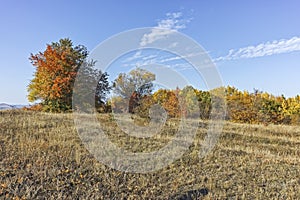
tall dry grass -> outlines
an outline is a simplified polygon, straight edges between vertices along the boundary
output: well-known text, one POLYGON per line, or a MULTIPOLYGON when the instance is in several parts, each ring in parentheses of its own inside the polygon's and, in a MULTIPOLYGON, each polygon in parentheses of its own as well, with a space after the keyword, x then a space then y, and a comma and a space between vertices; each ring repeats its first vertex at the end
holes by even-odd
MULTIPOLYGON (((55 114, 19 111, 2 111, 0 115, 0 198, 13 199, 177 199, 190 197, 194 199, 300 199, 300 127, 275 125, 266 126, 226 123, 218 143, 212 152, 202 159, 198 159, 198 153, 201 147, 201 142, 206 134, 208 122, 201 122, 194 143, 181 159, 177 160, 169 166, 156 172, 143 174, 127 173, 112 169, 98 162, 85 148, 77 134, 71 114, 55 114)), ((111 115, 103 114, 98 116, 106 133, 113 142, 125 149, 138 152, 152 151, 160 148, 168 142, 178 128, 177 120, 168 121, 161 134, 155 136, 152 140, 140 139, 135 139, 124 134, 116 125, 111 115)))

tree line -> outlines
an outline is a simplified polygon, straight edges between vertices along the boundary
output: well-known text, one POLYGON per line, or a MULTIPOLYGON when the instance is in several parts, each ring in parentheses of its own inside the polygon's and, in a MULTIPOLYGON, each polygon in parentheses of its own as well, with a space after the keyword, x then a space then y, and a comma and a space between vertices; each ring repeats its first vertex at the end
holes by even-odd
POLYGON ((28 86, 28 100, 36 103, 28 109, 33 110, 51 112, 68 112, 77 108, 72 108, 72 96, 76 77, 80 69, 81 76, 84 82, 77 84, 83 84, 82 91, 77 92, 83 103, 87 94, 93 93, 94 100, 93 105, 99 112, 129 113, 138 115, 147 118, 152 107, 157 104, 164 108, 169 118, 185 116, 204 119, 209 119, 212 113, 213 107, 219 107, 219 109, 225 109, 226 102, 226 111, 225 119, 235 122, 245 123, 282 124, 300 124, 300 96, 288 98, 281 96, 275 96, 268 93, 255 90, 251 93, 247 91, 241 91, 231 86, 216 89, 209 91, 204 91, 188 86, 182 89, 178 88, 172 90, 168 89, 154 89, 153 81, 155 80, 155 75, 148 71, 137 67, 128 73, 120 73, 116 79, 111 83, 108 80, 109 74, 94 68, 96 61, 91 60, 87 61, 88 53, 87 48, 82 45, 74 46, 71 40, 67 38, 47 45, 45 51, 33 54, 29 58, 32 64, 36 69, 33 78, 28 86), (87 89, 86 84, 93 87, 87 89))

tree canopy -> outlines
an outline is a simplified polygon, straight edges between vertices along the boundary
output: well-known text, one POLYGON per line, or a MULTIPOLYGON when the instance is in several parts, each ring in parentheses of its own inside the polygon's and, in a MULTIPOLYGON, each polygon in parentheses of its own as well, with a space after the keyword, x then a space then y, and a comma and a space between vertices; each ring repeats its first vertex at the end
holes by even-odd
POLYGON ((31 102, 39 101, 44 111, 58 112, 70 110, 72 107, 72 95, 74 83, 78 71, 81 66, 88 68, 85 70, 87 77, 95 82, 95 79, 102 75, 103 76, 98 85, 99 90, 95 96, 97 101, 101 102, 103 91, 108 91, 109 89, 107 78, 107 74, 92 68, 95 62, 93 61, 87 62, 88 50, 82 45, 74 46, 69 38, 59 40, 59 42, 53 42, 52 44, 48 44, 45 51, 35 54, 31 54, 30 59, 32 65, 36 67, 36 70, 33 78, 28 86, 28 100, 31 102))
POLYGON ((154 86, 155 74, 140 68, 136 68, 128 73, 120 73, 117 78, 113 81, 113 87, 114 95, 111 102, 106 101, 106 96, 110 91, 111 87, 108 80, 108 74, 94 68, 96 61, 87 61, 88 52, 85 46, 80 45, 74 46, 70 39, 62 39, 57 42, 49 43, 45 50, 36 54, 31 54, 30 59, 32 64, 36 69, 33 78, 28 86, 28 98, 30 102, 39 102, 39 106, 43 111, 58 112, 69 111, 72 107, 72 97, 76 92, 76 104, 87 109, 102 108, 106 112, 111 111, 123 113, 125 112, 134 113, 144 117, 148 117, 150 108, 154 105, 158 104, 167 111, 169 117, 179 117, 183 116, 192 117, 199 117, 203 119, 209 119, 212 113, 217 114, 216 111, 224 106, 226 100, 227 110, 226 119, 236 122, 249 123, 262 123, 266 124, 270 123, 281 124, 300 124, 300 96, 286 98, 283 96, 274 96, 268 93, 256 90, 252 93, 245 91, 240 91, 233 87, 219 88, 209 91, 202 91, 189 86, 182 89, 160 89, 154 92, 154 86), (75 83, 77 87, 74 88, 75 83))
POLYGON ((135 92, 141 96, 150 94, 152 92, 153 88, 153 82, 155 79, 155 74, 152 73, 144 69, 138 68, 135 69, 130 71, 128 74, 124 73, 120 73, 114 82, 114 92, 115 94, 124 98, 130 98, 134 92, 135 92))
MULTIPOLYGON (((155 74, 152 73, 144 69, 138 68, 135 69, 130 71, 128 74, 124 73, 120 73, 113 83, 113 87, 116 97, 122 97, 120 98, 122 99, 118 98, 118 103, 113 105, 128 105, 128 111, 131 113, 135 112, 134 110, 140 105, 141 101, 141 99, 148 95, 150 95, 153 90, 153 82, 155 79, 155 74), (127 103, 123 103, 122 101, 129 102, 127 103)), ((117 98, 113 99, 117 101, 117 98)))

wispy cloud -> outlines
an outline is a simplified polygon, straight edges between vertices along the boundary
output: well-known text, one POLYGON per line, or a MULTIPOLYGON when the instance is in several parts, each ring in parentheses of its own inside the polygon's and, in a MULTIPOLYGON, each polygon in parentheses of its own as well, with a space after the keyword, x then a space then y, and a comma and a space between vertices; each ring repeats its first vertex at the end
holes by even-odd
POLYGON ((135 54, 129 57, 128 57, 122 61, 124 67, 134 66, 138 66, 145 65, 156 62, 158 62, 157 60, 159 56, 159 52, 149 52, 146 50, 137 50, 135 54))
POLYGON ((186 28, 186 24, 190 22, 192 20, 190 19, 184 19, 183 16, 182 12, 174 12, 172 13, 167 13, 165 19, 158 20, 157 25, 152 29, 150 33, 144 35, 141 40, 140 45, 140 46, 144 46, 148 44, 150 44, 160 39, 164 38, 168 35, 173 33, 179 30, 186 28))
POLYGON ((175 63, 177 64, 173 64, 168 67, 171 67, 177 70, 177 71, 181 71, 193 69, 193 66, 187 63, 175 63))
POLYGON ((197 56, 208 53, 206 52, 192 52, 194 53, 190 53, 184 56, 173 56, 166 58, 161 59, 159 62, 163 63, 172 61, 181 60, 188 58, 194 57, 197 56))
POLYGON ((300 51, 300 37, 292 37, 294 38, 286 39, 276 40, 269 42, 262 43, 255 46, 249 46, 237 49, 238 50, 232 49, 231 49, 227 55, 214 59, 215 61, 230 60, 234 60, 244 58, 252 58, 261 57, 279 54, 292 52, 296 51, 300 51))
MULTIPOLYGON (((193 67, 184 60, 188 58, 200 55, 201 53, 195 53, 191 52, 184 56, 174 55, 169 55, 168 53, 161 51, 147 52, 147 50, 140 49, 135 54, 128 58, 123 61, 123 66, 128 67, 138 66, 142 66, 154 64, 161 64, 172 68, 178 70, 187 70, 193 67)), ((147 45, 157 41, 166 38, 170 34, 177 32, 177 31, 185 29, 190 22, 191 22, 192 18, 185 18, 182 12, 174 12, 166 14, 164 19, 158 20, 156 25, 151 29, 149 33, 143 35, 140 41, 140 47, 142 48, 147 45)), ((175 42, 170 44, 169 48, 173 48, 177 46, 179 42, 175 42)))
POLYGON ((133 56, 127 58, 122 62, 124 63, 131 62, 132 61, 140 58, 144 56, 141 55, 141 51, 137 51, 133 56))
MULTIPOLYGON (((168 35, 173 33, 179 30, 185 29, 187 25, 192 19, 192 18, 185 19, 182 12, 173 12, 165 14, 165 18, 158 20, 156 25, 151 29, 149 33, 143 35, 140 41, 140 47, 143 47, 154 42, 158 40, 163 39, 168 35)), ((166 56, 160 51, 153 52, 149 55, 142 50, 138 50, 134 55, 123 60, 123 66, 127 67, 128 66, 134 66, 145 65, 155 63, 160 63, 169 61, 182 59, 181 57, 175 56, 174 58, 170 58, 166 59, 166 56)), ((170 48, 175 47, 179 43, 175 42, 170 45, 170 48)))

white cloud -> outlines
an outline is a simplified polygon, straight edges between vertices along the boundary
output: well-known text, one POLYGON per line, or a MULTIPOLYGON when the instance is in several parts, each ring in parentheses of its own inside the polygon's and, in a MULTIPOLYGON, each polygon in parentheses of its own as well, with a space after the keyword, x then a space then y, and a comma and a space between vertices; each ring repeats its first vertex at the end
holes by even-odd
POLYGON ((270 42, 262 43, 255 46, 249 46, 238 49, 239 50, 231 49, 229 52, 226 56, 218 57, 220 58, 215 59, 215 61, 230 60, 234 60, 244 58, 253 58, 267 56, 279 54, 283 53, 287 53, 295 51, 300 51, 300 37, 294 37, 290 39, 273 40, 275 41, 270 42))
MULTIPOLYGON (((148 44, 150 44, 158 40, 163 39, 170 34, 174 33, 179 30, 186 28, 186 26, 193 18, 185 19, 182 12, 170 12, 172 13, 167 13, 165 18, 158 20, 156 26, 151 29, 149 33, 143 35, 140 41, 140 46, 142 47, 148 44)), ((154 53, 148 54, 142 50, 138 50, 133 56, 129 57, 123 61, 123 66, 140 66, 152 64, 157 63, 163 64, 167 64, 168 62, 183 59, 183 57, 177 56, 166 57, 163 52, 157 51, 154 53)), ((177 46, 179 42, 175 42, 170 44, 169 48, 173 48, 177 46)), ((187 57, 194 56, 192 55, 188 55, 187 57)))
POLYGON ((152 64, 156 64, 157 62, 155 58, 152 59, 142 60, 135 63, 135 66, 144 66, 152 64))
POLYGON ((141 59, 143 60, 147 60, 152 59, 157 57, 158 56, 154 54, 152 55, 146 56, 141 59))
POLYGON ((148 44, 150 44, 160 39, 164 38, 168 35, 173 33, 179 30, 186 28, 186 24, 190 22, 192 20, 190 19, 184 19, 181 12, 175 12, 171 13, 166 13, 166 18, 164 19, 159 20, 156 26, 152 29, 150 33, 144 35, 141 40, 140 45, 140 46, 144 46, 148 44))
POLYGON ((173 65, 170 65, 170 67, 171 67, 177 70, 177 71, 181 71, 193 69, 192 65, 191 65, 187 63, 177 63, 173 65))
POLYGON ((177 46, 178 44, 178 42, 175 42, 171 44, 170 43, 169 48, 173 48, 177 46))
POLYGON ((141 51, 137 51, 133 56, 127 58, 123 61, 124 63, 132 61, 140 58, 144 56, 141 55, 141 51))
POLYGON ((122 62, 124 67, 132 66, 136 66, 139 65, 139 66, 151 63, 155 61, 159 56, 159 52, 149 52, 142 50, 137 50, 135 54, 129 57, 125 58, 122 62))
POLYGON ((170 57, 160 60, 161 63, 163 63, 171 61, 183 59, 181 56, 174 56, 170 57))
POLYGON ((158 40, 165 38, 166 36, 175 32, 175 30, 169 29, 158 29, 157 27, 153 29, 152 29, 151 33, 147 34, 145 34, 141 40, 140 45, 141 46, 147 46, 145 45, 150 44, 158 40))
POLYGON ((195 52, 188 54, 184 56, 173 56, 160 60, 161 63, 163 63, 171 61, 179 60, 183 60, 187 58, 190 58, 198 56, 204 54, 208 53, 206 52, 195 52))

